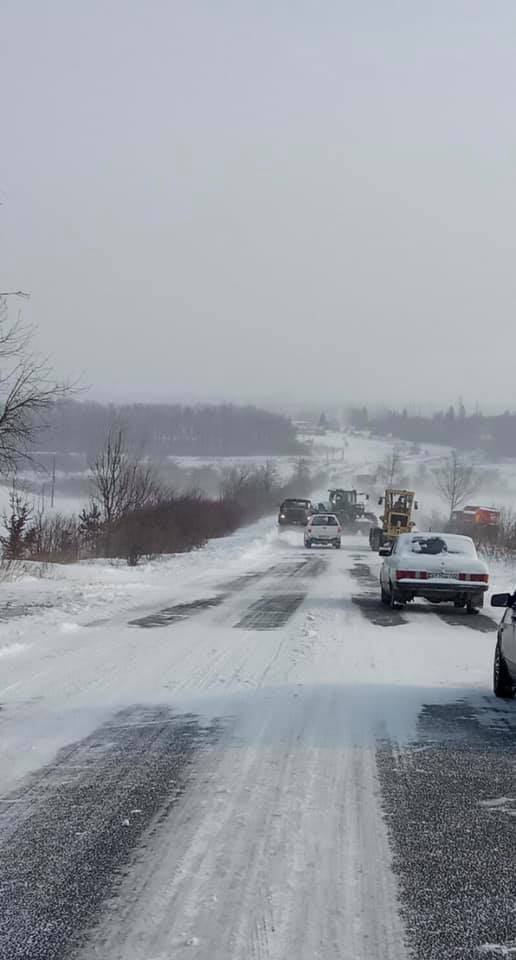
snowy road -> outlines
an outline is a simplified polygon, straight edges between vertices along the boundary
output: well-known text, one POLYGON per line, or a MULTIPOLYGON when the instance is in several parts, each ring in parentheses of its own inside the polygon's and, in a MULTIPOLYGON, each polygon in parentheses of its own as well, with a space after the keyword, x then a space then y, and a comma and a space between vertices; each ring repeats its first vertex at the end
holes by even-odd
POLYGON ((305 551, 297 533, 279 538, 267 522, 188 559, 168 588, 109 609, 79 609, 72 624, 43 613, 10 624, 9 644, 0 648, 0 884, 0 959, 5 960, 94 960, 314 960, 400 960, 411 957, 440 960, 508 956, 516 945, 516 777, 516 706, 495 702, 489 688, 495 626, 489 616, 469 617, 419 604, 399 613, 378 604, 375 559, 359 537, 348 541, 341 552, 305 551))

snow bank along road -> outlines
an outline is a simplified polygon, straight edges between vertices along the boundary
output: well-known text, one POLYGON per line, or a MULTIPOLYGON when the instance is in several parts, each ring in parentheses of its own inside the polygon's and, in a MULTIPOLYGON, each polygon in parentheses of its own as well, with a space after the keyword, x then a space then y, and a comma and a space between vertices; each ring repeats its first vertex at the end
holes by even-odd
POLYGON ((359 537, 345 541, 341 552, 305 551, 300 534, 278 535, 267 521, 175 568, 175 581, 132 611, 120 603, 100 618, 84 608, 70 625, 50 611, 9 620, 9 644, 0 645, 0 958, 12 960, 93 960, 245 960, 384 960, 498 957, 516 953, 516 711, 512 704, 495 703, 489 689, 495 625, 487 615, 472 617, 420 604, 398 613, 379 606, 375 559, 359 537))

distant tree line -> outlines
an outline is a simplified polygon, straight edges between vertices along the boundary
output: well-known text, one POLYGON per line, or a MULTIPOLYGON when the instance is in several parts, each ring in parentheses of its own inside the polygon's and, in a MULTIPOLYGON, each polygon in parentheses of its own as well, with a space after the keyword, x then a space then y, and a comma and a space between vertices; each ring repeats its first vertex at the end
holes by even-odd
POLYGON ((294 426, 287 417, 250 406, 220 405, 136 404, 116 406, 89 402, 72 402, 57 404, 38 442, 39 450, 64 454, 83 453, 90 462, 101 446, 107 431, 113 422, 122 423, 128 445, 133 449, 155 459, 168 456, 199 456, 203 457, 294 454, 301 451, 294 426))
POLYGON ((357 429, 368 430, 376 436, 390 436, 415 443, 432 443, 445 445, 464 450, 482 450, 493 459, 516 456, 516 413, 505 412, 497 415, 485 415, 480 412, 467 413, 463 404, 459 403, 456 407, 450 406, 447 410, 437 412, 430 416, 409 414, 406 408, 400 411, 390 410, 380 413, 370 413, 367 407, 353 408, 350 413, 350 424, 357 429))

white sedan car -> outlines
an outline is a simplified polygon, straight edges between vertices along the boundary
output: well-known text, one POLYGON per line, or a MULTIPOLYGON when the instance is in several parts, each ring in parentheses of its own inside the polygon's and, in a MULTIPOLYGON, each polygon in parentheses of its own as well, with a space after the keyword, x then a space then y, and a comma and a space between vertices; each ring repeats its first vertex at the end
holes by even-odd
POLYGON ((381 598, 382 602, 396 608, 417 597, 422 597, 433 603, 453 602, 455 607, 466 608, 468 613, 477 613, 479 608, 483 606, 483 596, 488 587, 489 576, 486 564, 478 557, 474 543, 469 537, 443 533, 418 533, 401 534, 394 542, 381 548, 379 554, 384 557, 380 573, 381 598))
POLYGON ((333 546, 338 550, 341 546, 341 528, 338 518, 333 514, 314 514, 309 519, 304 534, 304 543, 306 547, 311 548, 313 544, 319 544, 327 546, 333 546))

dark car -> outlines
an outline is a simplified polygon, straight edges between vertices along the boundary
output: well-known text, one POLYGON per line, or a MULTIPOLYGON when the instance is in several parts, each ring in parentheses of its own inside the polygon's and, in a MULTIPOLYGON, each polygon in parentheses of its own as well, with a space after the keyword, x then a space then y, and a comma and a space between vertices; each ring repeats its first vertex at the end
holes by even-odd
POLYGON ((508 593, 496 594, 491 597, 491 606, 496 607, 504 607, 505 611, 498 628, 497 641, 495 650, 493 674, 493 684, 494 692, 497 697, 512 699, 515 693, 516 685, 516 592, 512 594, 508 593))
POLYGON ((293 498, 287 498, 282 503, 279 510, 278 523, 280 527, 291 526, 306 526, 312 511, 312 507, 311 500, 307 499, 293 498))

